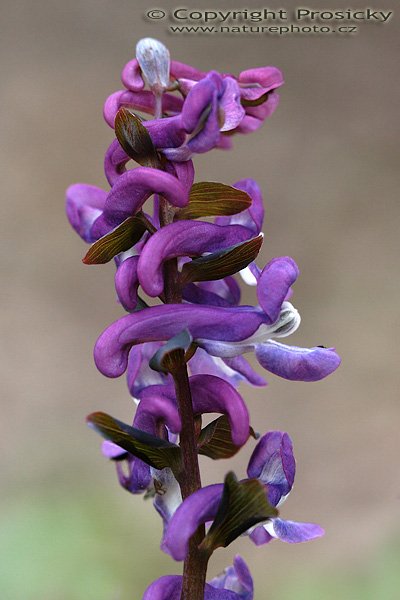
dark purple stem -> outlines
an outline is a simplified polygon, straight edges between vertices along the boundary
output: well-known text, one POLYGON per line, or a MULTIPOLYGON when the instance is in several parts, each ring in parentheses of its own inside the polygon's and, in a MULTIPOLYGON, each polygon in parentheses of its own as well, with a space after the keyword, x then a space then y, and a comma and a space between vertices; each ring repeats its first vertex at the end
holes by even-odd
MULTIPOLYGON (((201 482, 197 448, 197 438, 190 386, 184 352, 179 350, 175 354, 171 373, 174 379, 176 395, 181 418, 182 426, 180 437, 180 444, 183 460, 183 469, 178 481, 180 486, 183 500, 201 487, 201 482)), ((199 527, 191 539, 189 545, 189 551, 184 563, 181 600, 204 600, 204 590, 209 556, 198 548, 205 535, 205 525, 199 527)), ((176 258, 166 262, 164 266, 164 302, 174 304, 182 302, 182 297, 176 258)), ((159 213, 160 225, 164 226, 172 222, 174 213, 164 198, 160 198, 160 208, 159 213)))
MULTIPOLYGON (((183 469, 179 482, 183 499, 202 487, 201 483, 196 440, 195 422, 192 405, 190 385, 183 351, 181 351, 178 363, 172 374, 174 379, 177 400, 182 422, 182 430, 180 436, 180 442, 183 458, 183 469)), ((184 563, 182 591, 181 600, 203 600, 208 559, 208 555, 198 548, 205 535, 205 528, 203 524, 192 537, 189 544, 189 551, 184 563)))

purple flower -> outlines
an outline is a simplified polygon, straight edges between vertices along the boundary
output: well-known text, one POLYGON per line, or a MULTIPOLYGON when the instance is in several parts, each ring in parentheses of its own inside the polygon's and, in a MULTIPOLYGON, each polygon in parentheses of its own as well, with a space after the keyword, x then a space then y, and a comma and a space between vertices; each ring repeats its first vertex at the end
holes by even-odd
POLYGON ((276 67, 264 67, 251 69, 241 72, 237 78, 228 74, 221 74, 214 71, 204 73, 192 67, 176 61, 169 62, 169 55, 167 49, 157 41, 147 38, 138 44, 138 58, 131 61, 123 68, 122 81, 129 91, 120 90, 111 95, 107 100, 104 107, 104 118, 112 128, 117 112, 122 106, 154 115, 158 101, 166 118, 153 122, 162 130, 175 130, 167 145, 165 134, 163 144, 153 138, 156 147, 162 150, 170 160, 179 161, 189 160, 192 153, 203 153, 215 147, 229 148, 232 142, 222 134, 232 131, 246 133, 256 130, 268 116, 273 113, 278 103, 279 97, 275 90, 283 84, 283 75, 276 67), (170 68, 171 90, 176 89, 183 95, 183 99, 168 93, 161 94, 168 88, 168 67, 170 68), (146 80, 155 92, 154 95, 144 89, 146 80), (186 133, 187 139, 183 139, 186 133))
MULTIPOLYGON (((234 560, 234 564, 226 569, 223 573, 212 580, 205 586, 204 600, 253 600, 253 583, 251 575, 245 562, 240 556, 236 556, 234 560)), ((182 576, 164 576, 152 583, 145 592, 142 600, 180 600, 182 581, 182 576)))
POLYGON ((227 277, 220 280, 206 281, 200 282, 196 284, 192 283, 187 284, 182 291, 183 298, 189 302, 199 304, 205 304, 217 306, 235 306, 239 304, 240 298, 240 288, 236 281, 233 277, 227 277))
POLYGON ((102 453, 107 458, 115 461, 116 469, 119 482, 122 487, 131 493, 135 494, 139 494, 143 493, 151 487, 152 483, 152 478, 149 466, 138 458, 126 452, 114 443, 105 440, 102 445, 102 453))
MULTIPOLYGON (((279 506, 285 501, 293 486, 295 474, 295 463, 292 442, 288 434, 277 431, 273 431, 266 434, 260 439, 250 459, 247 472, 249 478, 258 478, 266 487, 269 502, 274 506, 279 506)), ((250 534, 251 539, 258 545, 269 542, 275 537, 289 543, 297 543, 311 540, 324 534, 323 528, 313 523, 302 523, 275 518, 270 520, 263 525, 255 527, 250 534)))
POLYGON ((161 294, 164 288, 163 265, 165 261, 181 256, 199 256, 206 252, 211 252, 226 248, 249 238, 251 234, 246 228, 239 225, 235 225, 222 227, 214 224, 200 221, 181 220, 166 226, 157 231, 148 241, 141 254, 138 265, 138 275, 141 286, 148 295, 155 297, 161 294))
POLYGON ((226 308, 187 304, 154 306, 121 318, 108 327, 99 338, 96 344, 94 354, 96 365, 103 374, 110 377, 117 377, 126 371, 130 349, 135 345, 146 342, 165 341, 176 335, 184 329, 188 329, 198 345, 214 356, 225 358, 232 358, 254 349, 256 356, 262 366, 277 375, 291 380, 316 381, 325 377, 336 369, 340 363, 340 358, 333 349, 315 347, 310 349, 286 346, 277 342, 273 338, 287 336, 299 326, 299 315, 289 302, 284 302, 278 319, 274 324, 269 324, 269 317, 259 308, 245 306, 226 308))
POLYGON ((179 207, 185 206, 188 201, 188 195, 186 187, 174 176, 156 169, 145 167, 139 167, 121 175, 114 184, 105 201, 103 212, 94 222, 91 228, 91 236, 97 239, 103 236, 119 225, 127 218, 137 213, 142 207, 145 201, 154 193, 161 194, 173 205, 179 207))
MULTIPOLYGON (((292 489, 295 473, 295 463, 291 439, 286 432, 273 431, 264 435, 258 443, 250 459, 247 471, 249 478, 257 478, 265 487, 267 497, 271 505, 278 506, 282 504, 292 489)), ((215 518, 222 495, 223 487, 221 483, 202 488, 184 500, 174 513, 167 527, 163 542, 163 549, 171 554, 175 560, 184 560, 188 550, 189 539, 201 524, 211 521, 215 518)), ((302 523, 284 520, 280 518, 271 518, 261 525, 256 526, 247 532, 253 542, 258 545, 269 542, 274 538, 290 543, 297 543, 311 540, 323 535, 324 531, 320 526, 312 523, 302 523)))
MULTIPOLYGON (((238 446, 244 445, 248 439, 250 426, 248 410, 241 396, 233 386, 223 379, 214 375, 204 374, 192 375, 189 380, 192 394, 193 410, 195 416, 210 413, 219 413, 227 416, 230 424, 233 443, 238 446)), ((165 376, 160 384, 147 385, 139 390, 137 382, 135 392, 138 404, 133 423, 134 427, 156 436, 162 436, 166 439, 171 439, 170 434, 180 434, 182 425, 175 396, 175 387, 165 376)), ((154 469, 151 477, 151 469, 140 460, 130 455, 114 444, 103 442, 103 453, 106 457, 117 461, 116 466, 121 485, 133 493, 142 492, 149 487, 153 478, 158 478, 157 473, 154 469), (128 460, 127 469, 123 471, 120 460, 128 460)), ((173 511, 168 504, 171 495, 165 494, 154 504, 162 516, 166 514, 171 515, 173 511)), ((168 485, 173 484, 175 488, 177 484, 172 474, 162 487, 168 490, 168 485)), ((153 371, 156 377, 159 374, 153 371)), ((177 496, 173 492, 172 497, 177 496)), ((145 349, 146 345, 141 348, 145 349)))
POLYGON ((244 560, 238 555, 234 559, 233 565, 226 568, 224 572, 210 581, 210 585, 215 588, 233 591, 243 600, 253 600, 253 581, 249 570, 244 560))
MULTIPOLYGON (((249 415, 245 403, 237 390, 226 381, 213 375, 200 374, 189 378, 191 390, 194 416, 209 413, 219 413, 227 415, 231 427, 233 443, 239 447, 247 441, 249 434, 249 415)), ((167 383, 163 385, 149 386, 140 393, 140 401, 135 418, 134 425, 144 430, 142 423, 137 423, 138 415, 145 411, 156 421, 165 421, 170 431, 178 434, 181 430, 181 424, 175 397, 175 389, 173 384, 167 383), (167 423, 166 418, 167 410, 170 415, 174 414, 174 420, 167 423)), ((154 433, 155 431, 146 430, 150 433, 154 433)))
POLYGON ((240 486, 231 472, 224 483, 201 487, 197 454, 206 454, 213 458, 225 458, 247 442, 251 431, 249 411, 237 388, 242 381, 259 386, 267 384, 242 356, 253 351, 260 365, 274 374, 295 381, 318 381, 334 371, 341 362, 334 349, 318 346, 309 349, 284 345, 278 340, 295 332, 300 323, 300 314, 289 301, 300 270, 290 256, 275 257, 261 270, 253 260, 261 243, 264 209, 261 189, 253 179, 240 179, 234 187, 247 193, 252 202, 246 210, 234 215, 240 195, 221 187, 204 184, 191 194, 194 177, 191 155, 231 146, 232 134, 254 132, 275 109, 279 100, 277 90, 283 83, 282 73, 273 66, 244 70, 236 77, 228 73, 204 72, 170 59, 168 49, 160 42, 147 37, 137 43, 136 58, 126 65, 121 76, 126 89, 112 94, 104 105, 104 118, 112 128, 119 109, 124 106, 151 116, 127 130, 127 111, 118 114, 117 137, 106 150, 103 169, 111 189, 107 192, 93 186, 77 184, 68 188, 66 212, 73 228, 88 244, 108 236, 90 249, 83 262, 90 264, 114 259, 116 270, 114 282, 118 301, 129 314, 112 323, 98 338, 94 351, 95 364, 104 375, 117 378, 126 371, 128 388, 136 404, 132 428, 102 412, 89 415, 87 422, 107 439, 102 445, 103 454, 115 463, 119 482, 129 492, 153 497, 153 504, 163 521, 161 548, 177 560, 185 560, 184 576, 164 576, 149 585, 143 600, 180 600, 181 596, 206 600, 253 600, 253 581, 245 562, 237 555, 232 566, 204 586, 207 562, 213 548, 228 544, 242 531, 258 546, 276 538, 289 543, 308 541, 324 534, 317 524, 283 520, 274 507, 281 506, 293 488, 296 467, 291 439, 284 431, 268 431, 258 442, 248 463, 246 484, 240 486), (242 277, 256 288, 258 307, 240 305, 240 289, 232 274, 243 266, 242 277), (193 543, 188 557, 190 538, 213 522, 212 530, 203 543, 193 543), (201 416, 215 413, 224 415, 199 435, 201 416), (179 211, 190 203, 188 213, 195 217, 223 214, 212 222, 181 219, 189 215, 179 211), (161 368, 171 369, 160 373, 159 356, 171 351, 161 368), (131 157, 142 165, 129 171, 131 157), (147 306, 157 296, 163 304, 147 306), (153 196, 152 209, 144 205, 153 196), (145 138, 143 153, 139 144, 145 138), (213 200, 219 201, 209 212, 213 200))
POLYGON ((102 214, 107 196, 107 192, 95 186, 84 184, 74 184, 67 189, 66 196, 66 211, 68 219, 71 225, 84 241, 88 242, 92 242, 96 240, 91 233, 92 226, 95 220, 102 214))
POLYGON ((252 202, 249 208, 235 215, 226 217, 218 217, 215 221, 215 223, 222 226, 233 225, 240 225, 251 231, 253 237, 261 233, 264 216, 264 209, 262 193, 260 188, 257 182, 250 178, 245 178, 237 182, 232 186, 247 193, 250 197, 252 202))
MULTIPOLYGON (((186 145, 190 152, 203 153, 216 146, 220 138, 220 132, 229 131, 237 127, 245 115, 245 111, 240 102, 240 93, 239 86, 233 78, 223 78, 217 72, 212 71, 205 78, 192 87, 184 103, 181 114, 182 124, 186 132, 191 135, 186 145)), ((167 154, 170 158, 175 157, 175 152, 172 156, 167 154)))
MULTIPOLYGON (((135 91, 135 92, 143 90, 145 83, 142 77, 141 69, 137 59, 133 59, 126 64, 122 72, 121 77, 122 82, 128 90, 135 91)), ((190 66, 178 61, 172 60, 170 63, 170 76, 172 81, 183 78, 195 81, 198 81, 203 78, 206 74, 190 66)))
POLYGON ((76 184, 69 187, 66 196, 66 209, 68 218, 72 226, 85 241, 91 242, 95 241, 119 225, 127 218, 137 213, 142 207, 145 201, 154 193, 162 194, 172 205, 179 207, 185 206, 188 201, 188 190, 187 171, 178 174, 184 177, 183 183, 176 176, 155 169, 144 167, 138 167, 119 176, 111 190, 108 194, 97 187, 83 184, 76 184))
MULTIPOLYGON (((141 91, 137 92, 124 90, 120 90, 109 96, 104 105, 103 111, 104 119, 111 128, 114 128, 115 117, 118 111, 122 107, 126 107, 136 111, 143 112, 154 116, 156 103, 154 94, 149 91, 141 91)), ((173 95, 169 93, 164 93, 161 100, 163 113, 169 116, 179 115, 182 109, 183 103, 182 98, 173 95)))
POLYGON ((205 350, 198 348, 195 354, 189 362, 189 369, 192 374, 206 374, 215 375, 223 378, 229 382, 232 386, 237 387, 241 382, 245 382, 251 385, 258 386, 265 386, 267 384, 263 377, 257 373, 243 356, 239 356, 231 358, 222 358, 209 355, 205 350))

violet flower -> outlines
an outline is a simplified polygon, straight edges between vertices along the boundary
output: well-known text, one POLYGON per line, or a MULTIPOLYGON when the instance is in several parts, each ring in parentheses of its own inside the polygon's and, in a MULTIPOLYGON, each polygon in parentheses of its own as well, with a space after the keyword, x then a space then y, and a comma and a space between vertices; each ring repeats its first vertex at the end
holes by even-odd
POLYGON ((299 325, 299 315, 289 302, 284 302, 278 320, 270 325, 268 315, 259 308, 244 306, 233 308, 210 307, 200 305, 194 306, 189 304, 156 306, 122 317, 107 328, 99 338, 95 347, 94 357, 98 369, 107 377, 117 377, 123 374, 127 368, 129 351, 134 345, 146 342, 165 341, 187 328, 197 344, 213 356, 229 358, 254 350, 258 361, 264 368, 279 376, 295 381, 317 381, 332 373, 340 365, 340 359, 333 348, 316 347, 312 348, 303 348, 284 345, 272 338, 289 336, 299 325))
POLYGON ((132 427, 100 412, 89 416, 88 423, 105 437, 102 453, 115 463, 119 482, 128 492, 153 497, 154 508, 163 520, 162 549, 184 563, 183 576, 164 576, 150 584, 143 600, 253 600, 253 581, 246 565, 239 556, 224 573, 205 584, 207 564, 214 548, 226 545, 242 532, 258 545, 277 538, 292 544, 310 540, 324 534, 319 525, 283 520, 276 510, 290 494, 296 473, 291 438, 281 431, 270 431, 258 441, 247 468, 248 479, 240 483, 231 474, 224 484, 201 487, 198 459, 199 452, 214 459, 230 457, 244 445, 252 432, 249 411, 237 388, 243 382, 260 387, 267 384, 243 356, 253 351, 259 364, 268 371, 291 381, 318 381, 335 371, 341 360, 333 348, 287 346, 278 340, 298 330, 300 314, 289 301, 300 269, 288 255, 274 258, 262 269, 254 262, 261 244, 264 209, 261 190, 253 179, 240 179, 223 199, 214 190, 228 187, 208 183, 193 187, 195 176, 192 155, 230 146, 231 134, 254 132, 279 104, 277 90, 283 83, 282 73, 274 67, 251 68, 235 76, 214 71, 204 72, 170 59, 167 47, 150 37, 138 42, 137 57, 126 65, 121 76, 126 89, 112 94, 104 105, 104 117, 112 128, 120 107, 128 107, 152 117, 141 122, 124 110, 118 116, 117 136, 105 152, 104 171, 110 187, 109 192, 87 184, 76 184, 67 189, 66 212, 72 227, 85 242, 94 244, 83 261, 90 264, 114 260, 116 267, 114 282, 117 299, 127 314, 108 326, 95 343, 94 358, 98 369, 107 377, 117 377, 126 372, 128 389, 136 404, 132 427), (256 286, 257 306, 240 305, 240 288, 234 274, 240 272, 246 282, 256 286), (205 523, 222 523, 228 514, 222 541, 206 547, 205 523), (202 415, 216 413, 221 416, 201 430, 202 415), (127 169, 132 156, 143 166, 127 169), (213 223, 200 219, 218 214, 213 223), (234 517, 228 512, 241 505, 234 517), (228 498, 236 492, 235 503, 228 498))
MULTIPOLYGON (((247 471, 249 478, 258 478, 265 487, 266 494, 271 505, 278 506, 282 504, 292 489, 295 473, 295 463, 291 439, 286 432, 272 431, 264 435, 258 443, 251 457, 247 471)), ((215 484, 202 488, 184 500, 174 513, 168 524, 163 541, 163 549, 170 554, 176 561, 184 560, 187 554, 189 539, 201 524, 211 521, 215 518, 222 495, 222 484, 215 484)), ((265 524, 254 527, 247 532, 251 540, 258 545, 270 542, 273 538, 290 543, 298 543, 312 540, 323 535, 324 531, 320 526, 312 523, 302 523, 284 520, 280 518, 271 518, 265 524)))
MULTIPOLYGON (((160 90, 164 91, 168 89, 166 76, 168 59, 162 44, 148 38, 142 44, 157 47, 160 55, 160 67, 151 67, 149 75, 149 66, 144 64, 143 59, 134 59, 127 64, 122 73, 122 81, 128 90, 114 93, 107 100, 104 107, 104 118, 112 128, 118 109, 124 107, 151 114, 156 112, 156 102, 160 102, 160 109, 166 116, 158 126, 163 130, 174 131, 173 137, 169 137, 170 147, 166 143, 166 136, 162 134, 163 142, 152 136, 155 146, 163 152, 171 161, 187 161, 193 153, 204 153, 215 147, 229 148, 231 144, 230 139, 224 136, 225 132, 249 133, 258 129, 266 118, 272 115, 278 104, 279 97, 275 90, 283 84, 283 75, 276 67, 264 67, 249 69, 240 73, 238 77, 212 71, 205 73, 173 60, 169 65, 171 80, 170 90, 180 90, 183 95, 183 100, 169 93, 160 94, 160 90), (150 83, 150 87, 156 91, 154 95, 144 90, 146 81, 150 83), (157 74, 159 69, 164 75, 157 74), (181 138, 186 135, 186 142, 181 138)), ((145 126, 151 129, 151 122, 147 122, 145 126)))

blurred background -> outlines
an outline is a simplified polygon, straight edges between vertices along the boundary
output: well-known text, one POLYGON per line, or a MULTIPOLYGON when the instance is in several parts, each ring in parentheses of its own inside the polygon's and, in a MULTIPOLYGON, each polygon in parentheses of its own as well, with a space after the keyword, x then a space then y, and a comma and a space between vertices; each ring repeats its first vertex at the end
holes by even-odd
MULTIPOLYGON (((0 426, 1 486, 0 509, 0 584, 2 600, 138 600, 149 583, 161 574, 180 573, 181 566, 159 551, 161 524, 150 503, 130 495, 118 486, 113 466, 101 456, 99 438, 85 428, 84 417, 93 410, 104 410, 128 422, 134 411, 123 379, 109 380, 98 374, 92 360, 92 347, 99 333, 123 312, 113 297, 113 266, 89 267, 80 263, 86 247, 70 228, 64 215, 64 190, 72 182, 85 182, 107 188, 102 169, 103 154, 114 135, 101 119, 104 98, 121 87, 118 74, 133 54, 137 39, 148 35, 167 43, 174 58, 201 68, 237 73, 252 66, 275 65, 283 70, 286 81, 277 113, 255 134, 235 138, 233 152, 218 151, 196 158, 197 178, 231 183, 243 177, 257 178, 264 192, 266 208, 265 238, 260 265, 278 255, 292 255, 302 270, 293 301, 303 316, 301 328, 288 342, 300 345, 335 345, 344 359, 339 371, 322 382, 308 384, 283 381, 271 375, 267 389, 243 388, 256 430, 286 429, 294 440, 298 469, 295 488, 281 512, 285 518, 318 522, 327 529, 324 539, 301 546, 276 542, 257 549, 245 537, 213 556, 210 577, 222 570, 237 552, 243 555, 254 573, 257 600, 376 600, 397 600, 400 583, 398 352, 399 311, 398 242, 399 237, 398 176, 399 100, 398 66, 399 34, 396 16, 386 25, 361 24, 357 36, 315 35, 168 35, 166 22, 143 20, 144 9, 154 7, 142 0, 2 0, 0 10, 2 32, 0 42, 2 114, 1 125, 2 243, 2 416, 0 426)), ((202 460, 204 483, 219 481, 230 466, 242 477, 253 446, 251 442, 231 463, 202 460)), ((268 2, 268 8, 295 9, 295 1, 268 2)), ((192 0, 191 9, 211 9, 209 1, 192 0)), ((217 9, 244 8, 220 0, 217 9)), ((336 0, 330 9, 348 8, 347 2, 336 0)), ((245 296, 245 302, 256 301, 253 287, 245 296)), ((354 0, 351 8, 365 8, 364 3, 354 0)), ((172 2, 163 2, 163 9, 177 6, 172 2)), ((316 9, 324 2, 308 1, 316 9)))

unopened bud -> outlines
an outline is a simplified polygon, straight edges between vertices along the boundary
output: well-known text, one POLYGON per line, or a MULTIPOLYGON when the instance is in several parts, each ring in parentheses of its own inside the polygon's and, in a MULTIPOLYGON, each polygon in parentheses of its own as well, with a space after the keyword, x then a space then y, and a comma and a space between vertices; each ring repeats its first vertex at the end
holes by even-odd
POLYGON ((170 59, 170 55, 168 50, 160 41, 150 38, 143 38, 137 43, 136 50, 136 57, 140 66, 143 75, 154 93, 159 94, 163 92, 169 85, 170 59))

